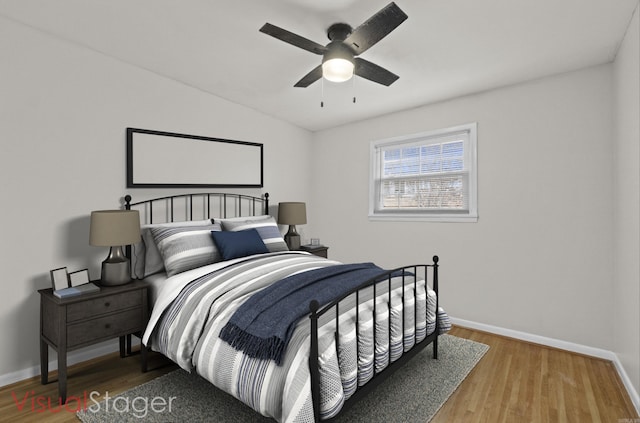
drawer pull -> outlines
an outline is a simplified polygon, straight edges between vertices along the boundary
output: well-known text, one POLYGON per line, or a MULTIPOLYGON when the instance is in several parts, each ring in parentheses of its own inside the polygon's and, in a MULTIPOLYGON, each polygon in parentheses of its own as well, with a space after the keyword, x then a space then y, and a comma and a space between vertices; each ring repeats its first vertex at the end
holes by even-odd
POLYGON ((110 329, 111 325, 108 323, 106 324, 105 325, 105 329, 110 329))
POLYGON ((110 305, 110 302, 105 302, 104 306, 107 307, 111 306, 110 305))

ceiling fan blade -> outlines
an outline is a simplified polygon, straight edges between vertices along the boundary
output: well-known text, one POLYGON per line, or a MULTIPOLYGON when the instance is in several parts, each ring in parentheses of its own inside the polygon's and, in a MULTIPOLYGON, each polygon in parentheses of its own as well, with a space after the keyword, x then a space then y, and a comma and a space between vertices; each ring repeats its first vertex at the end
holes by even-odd
POLYGON ((343 42, 355 51, 356 56, 361 54, 390 33, 409 17, 393 2, 392 2, 354 30, 343 42))
POLYGON ((393 73, 373 63, 360 58, 355 58, 355 74, 361 77, 383 85, 388 86, 400 78, 393 73))
POLYGON ((311 71, 293 86, 296 87, 300 87, 304 88, 309 86, 314 82, 322 78, 322 67, 323 66, 319 65, 311 71))
POLYGON ((259 31, 262 32, 273 37, 290 44, 316 54, 321 55, 325 53, 327 49, 322 45, 298 35, 269 23, 265 23, 259 31))

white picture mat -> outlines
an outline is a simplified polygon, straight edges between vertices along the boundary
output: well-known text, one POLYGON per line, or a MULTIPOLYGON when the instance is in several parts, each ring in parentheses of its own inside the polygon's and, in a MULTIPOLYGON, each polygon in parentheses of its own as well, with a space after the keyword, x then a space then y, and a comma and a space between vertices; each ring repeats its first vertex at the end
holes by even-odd
POLYGON ((85 269, 81 270, 69 273, 69 280, 72 287, 73 287, 84 284, 89 282, 89 276, 88 269, 85 269))
POLYGON ((69 279, 66 267, 57 269, 51 270, 51 277, 54 290, 64 289, 69 287, 69 279))
POLYGON ((132 184, 202 185, 247 185, 262 186, 262 149, 259 145, 201 139, 195 139, 164 135, 135 132, 132 135, 132 184))

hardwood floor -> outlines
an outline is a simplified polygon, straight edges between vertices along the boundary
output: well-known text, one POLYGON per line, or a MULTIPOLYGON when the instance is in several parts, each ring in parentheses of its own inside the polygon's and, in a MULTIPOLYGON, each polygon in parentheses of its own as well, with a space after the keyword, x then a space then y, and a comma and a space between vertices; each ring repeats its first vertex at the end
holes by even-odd
POLYGON ((433 423, 452 422, 533 422, 537 423, 554 422, 569 422, 640 423, 640 419, 612 363, 604 360, 473 330, 456 327, 452 329, 451 334, 489 345, 490 349, 458 389, 444 405, 432 421, 433 423))
MULTIPOLYGON (((99 393, 99 400, 103 399, 106 392, 111 397, 153 379, 177 368, 177 366, 161 355, 154 353, 148 353, 148 366, 150 370, 146 374, 140 371, 140 355, 135 355, 121 359, 118 352, 68 367, 67 380, 68 402, 61 410, 58 403, 57 378, 56 372, 50 372, 48 385, 41 385, 39 376, 0 388, 0 422, 48 423, 69 422, 77 423, 81 421, 75 416, 75 411, 84 400, 85 396, 89 397, 93 391, 99 393), (81 399, 74 401, 73 397, 81 399)), ((86 405, 90 406, 94 403, 88 400, 86 405)))
MULTIPOLYGON (((450 334, 489 345, 490 349, 457 390, 449 399, 434 418, 432 423, 455 422, 509 422, 585 422, 640 423, 640 418, 636 412, 612 364, 607 361, 455 326, 450 334)), ((116 353, 70 367, 68 378, 68 396, 82 398, 94 391, 112 396, 173 370, 177 367, 158 354, 150 354, 149 367, 153 370, 144 374, 140 372, 138 355, 122 359, 116 353)), ((0 388, 0 422, 78 422, 75 413, 57 407, 57 386, 55 373, 51 373, 49 385, 41 385, 39 376, 0 388), (49 397, 54 411, 47 409, 49 397)), ((78 402, 69 401, 71 409, 77 408, 78 402)))

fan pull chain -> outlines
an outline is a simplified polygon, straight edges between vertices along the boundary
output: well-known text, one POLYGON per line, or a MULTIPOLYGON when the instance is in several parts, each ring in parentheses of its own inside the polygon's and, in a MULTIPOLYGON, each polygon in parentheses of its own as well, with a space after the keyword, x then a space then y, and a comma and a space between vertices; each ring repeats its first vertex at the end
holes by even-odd
POLYGON ((324 100, 323 102, 324 96, 324 78, 321 78, 321 101, 320 105, 322 109, 324 106, 324 100))
POLYGON ((355 79, 356 79, 355 75, 353 76, 352 77, 352 86, 354 94, 353 98, 353 102, 355 105, 356 101, 356 96, 355 94, 356 90, 355 86, 356 84, 355 79))

